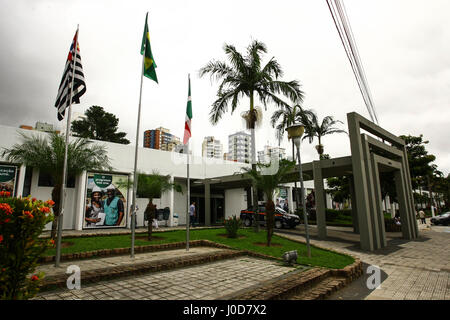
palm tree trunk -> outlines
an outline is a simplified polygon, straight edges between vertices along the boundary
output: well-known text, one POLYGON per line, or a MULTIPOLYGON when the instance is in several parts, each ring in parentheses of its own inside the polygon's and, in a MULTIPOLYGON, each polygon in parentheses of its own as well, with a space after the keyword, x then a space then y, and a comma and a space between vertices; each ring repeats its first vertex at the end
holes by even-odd
POLYGON ((61 191, 62 185, 58 183, 56 183, 52 191, 52 199, 55 203, 53 207, 54 218, 52 223, 51 230, 51 239, 54 240, 56 239, 57 226, 58 226, 60 211, 61 191))
POLYGON ((266 209, 267 229, 267 247, 270 247, 271 243, 271 239, 273 234, 274 222, 274 213, 275 209, 273 200, 269 199, 268 200, 266 204, 266 209))
POLYGON ((148 241, 151 241, 152 239, 152 224, 154 217, 155 219, 155 214, 156 206, 152 204, 152 199, 149 199, 149 202, 145 211, 146 216, 147 214, 148 222, 148 241))
MULTIPOLYGON (((256 162, 256 153, 255 146, 256 148, 255 137, 255 121, 254 117, 250 117, 251 120, 249 124, 249 128, 251 131, 251 143, 252 169, 256 171, 257 167, 256 162)), ((253 204, 254 218, 255 225, 254 228, 255 232, 259 232, 260 231, 258 219, 258 191, 256 185, 256 183, 253 183, 252 187, 253 193, 253 201, 252 206, 253 204)), ((254 109, 254 99, 253 90, 250 95, 250 113, 252 113, 254 109)))

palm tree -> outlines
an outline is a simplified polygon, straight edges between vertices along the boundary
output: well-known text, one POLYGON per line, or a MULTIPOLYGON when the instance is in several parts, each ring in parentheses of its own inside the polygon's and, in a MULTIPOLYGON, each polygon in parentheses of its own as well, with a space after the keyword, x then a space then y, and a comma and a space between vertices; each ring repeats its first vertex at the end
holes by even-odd
POLYGON ((324 147, 322 144, 322 138, 326 135, 337 133, 348 133, 344 130, 332 127, 338 123, 344 124, 343 122, 338 120, 334 120, 333 116, 328 116, 324 117, 321 123, 319 124, 318 116, 313 112, 308 125, 305 126, 305 133, 303 139, 308 138, 310 144, 313 142, 314 137, 318 137, 318 145, 315 147, 319 155, 319 159, 321 159, 324 151, 324 147))
MULTIPOLYGON (((310 126, 310 120, 313 115, 313 110, 305 109, 298 103, 291 106, 289 106, 276 110, 273 114, 271 118, 271 124, 276 130, 276 136, 279 141, 283 138, 286 128, 287 128, 294 124, 301 124, 306 127, 310 126), (278 120, 280 122, 277 124, 278 120)), ((292 158, 294 162, 296 161, 295 150, 294 146, 294 142, 292 139, 292 158)), ((297 193, 295 193, 295 202, 299 205, 297 193)), ((295 180, 295 190, 297 190, 297 183, 295 180)))
MULTIPOLYGON (((36 136, 34 135, 28 136, 21 133, 22 139, 21 144, 15 144, 10 149, 6 148, 2 151, 1 156, 6 158, 7 161, 19 163, 29 167, 38 168, 41 173, 48 174, 52 177, 54 184, 52 192, 52 199, 55 203, 53 210, 55 216, 52 225, 51 234, 51 238, 55 239, 57 226, 61 208, 60 209, 61 192, 63 181, 63 171, 65 148, 65 136, 54 132, 47 135, 36 136)), ((94 142, 83 138, 78 138, 68 144, 67 171, 69 176, 76 176, 87 170, 107 170, 111 169, 105 146, 97 145, 92 145, 94 142)))
POLYGON ((150 242, 152 235, 152 222, 155 217, 156 207, 153 203, 153 198, 160 198, 162 194, 168 191, 173 189, 178 192, 182 192, 182 187, 178 184, 170 182, 170 175, 165 176, 161 175, 156 171, 153 171, 152 174, 147 174, 139 173, 138 176, 137 191, 137 195, 141 198, 148 198, 149 202, 144 212, 147 217, 148 221, 148 239, 150 242))
MULTIPOLYGON (((250 178, 257 188, 262 189, 267 199, 265 206, 266 219, 267 225, 267 246, 271 246, 271 239, 273 234, 274 222, 274 214, 275 210, 274 197, 275 190, 282 184, 287 175, 294 167, 295 163, 284 159, 280 161, 278 171, 272 175, 263 173, 264 167, 270 167, 270 165, 258 164, 256 165, 260 170, 252 168, 243 168, 244 172, 244 177, 250 178)), ((254 224, 259 224, 257 219, 254 224)))
MULTIPOLYGON (((300 89, 300 84, 295 80, 287 82, 277 80, 284 75, 281 67, 277 61, 272 57, 266 65, 262 66, 261 55, 268 52, 265 43, 254 40, 247 48, 247 53, 245 57, 232 45, 224 44, 224 50, 229 59, 229 63, 220 61, 211 61, 204 67, 199 70, 200 78, 209 73, 211 80, 221 80, 217 93, 217 100, 213 102, 210 112, 210 122, 215 126, 228 109, 228 105, 231 104, 231 113, 233 113, 237 107, 240 99, 245 96, 249 98, 249 110, 242 116, 246 120, 247 128, 251 130, 251 134, 252 168, 256 171, 255 131, 254 133, 255 125, 260 119, 258 110, 255 105, 255 94, 267 110, 267 103, 273 103, 279 107, 286 107, 289 105, 276 95, 281 94, 289 98, 293 101, 303 101, 304 94, 300 89)), ((253 207, 256 213, 257 207, 257 190, 253 187, 253 207)))

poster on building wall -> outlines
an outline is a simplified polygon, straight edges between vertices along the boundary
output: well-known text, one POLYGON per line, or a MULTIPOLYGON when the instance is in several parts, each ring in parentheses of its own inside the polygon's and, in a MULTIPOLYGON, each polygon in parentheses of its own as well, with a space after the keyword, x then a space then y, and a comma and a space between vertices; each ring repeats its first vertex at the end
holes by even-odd
POLYGON ((85 204, 86 202, 83 229, 100 228, 115 228, 126 227, 127 223, 128 191, 128 175, 121 174, 88 173, 87 182, 85 204))
POLYGON ((15 195, 17 167, 13 166, 4 165, 0 165, 0 191, 6 191, 11 193, 11 195, 15 195))

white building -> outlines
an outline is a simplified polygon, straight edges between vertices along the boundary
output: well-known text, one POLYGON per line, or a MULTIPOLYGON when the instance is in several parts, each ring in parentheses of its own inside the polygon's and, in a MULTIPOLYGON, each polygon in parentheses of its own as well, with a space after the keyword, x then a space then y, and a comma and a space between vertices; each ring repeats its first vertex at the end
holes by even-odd
POLYGON ((267 145, 266 144, 263 151, 259 151, 258 154, 258 162, 266 164, 269 163, 272 157, 273 156, 277 157, 279 160, 287 158, 286 157, 286 153, 284 148, 278 147, 274 147, 267 145))
POLYGON ((236 133, 229 136, 228 141, 229 145, 229 149, 228 156, 231 161, 246 163, 251 163, 252 158, 251 151, 251 135, 242 131, 236 133))
POLYGON ((205 157, 210 158, 223 159, 223 147, 219 140, 216 139, 212 136, 208 136, 204 138, 202 145, 202 156, 205 157))
MULTIPOLYGON (((234 174, 241 171, 242 167, 251 165, 220 159, 190 156, 190 183, 191 201, 196 201, 199 223, 205 225, 210 225, 221 222, 225 219, 234 215, 239 216, 240 210, 248 208, 247 199, 251 199, 251 189, 243 184, 242 178, 234 174)), ((116 183, 117 179, 131 179, 133 175, 135 146, 107 142, 93 141, 106 147, 112 168, 112 172, 85 171, 77 177, 69 177, 65 211, 63 222, 63 230, 86 230, 85 214, 86 210, 86 204, 90 199, 87 190, 92 189, 93 179, 99 176, 112 176, 112 184, 116 183)), ((182 225, 186 223, 187 203, 186 154, 164 151, 139 147, 138 170, 144 173, 152 173, 155 169, 162 175, 169 175, 173 181, 181 185, 183 192, 170 191, 165 193, 158 199, 154 199, 153 203, 160 209, 167 207, 171 210, 167 224, 171 226, 176 220, 175 216, 178 216, 178 224, 182 225)), ((6 187, 12 187, 16 196, 29 196, 44 200, 51 199, 51 194, 53 187, 51 179, 36 168, 27 167, 19 163, 11 163, 0 157, 0 171, 9 172, 14 168, 11 181, 4 183, 6 187)), ((48 133, 0 125, 0 150, 21 143, 20 133, 44 136, 48 136, 48 133)), ((132 189, 122 190, 125 212, 121 228, 130 228, 131 202, 132 189)), ((137 198, 137 204, 140 209, 137 214, 137 227, 144 226, 144 219, 143 213, 149 199, 137 198)), ((287 194, 292 195, 292 184, 286 184, 287 194)), ((313 187, 312 181, 307 181, 305 185, 308 189, 313 187)), ((290 196, 289 203, 289 208, 296 208, 290 196)), ((50 223, 46 229, 52 228, 50 223)))

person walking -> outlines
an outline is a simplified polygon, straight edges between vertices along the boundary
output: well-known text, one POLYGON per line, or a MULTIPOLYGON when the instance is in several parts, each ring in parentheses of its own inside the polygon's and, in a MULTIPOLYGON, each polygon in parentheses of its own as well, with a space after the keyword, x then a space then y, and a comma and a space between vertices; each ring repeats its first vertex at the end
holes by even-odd
POLYGON ((421 209, 419 212, 419 216, 421 220, 421 224, 426 224, 426 220, 424 211, 421 209))
POLYGON ((193 201, 192 200, 191 205, 189 209, 190 221, 190 226, 194 227, 194 222, 196 214, 195 203, 195 201, 193 201))

